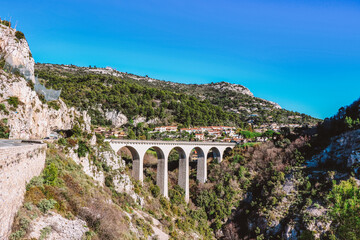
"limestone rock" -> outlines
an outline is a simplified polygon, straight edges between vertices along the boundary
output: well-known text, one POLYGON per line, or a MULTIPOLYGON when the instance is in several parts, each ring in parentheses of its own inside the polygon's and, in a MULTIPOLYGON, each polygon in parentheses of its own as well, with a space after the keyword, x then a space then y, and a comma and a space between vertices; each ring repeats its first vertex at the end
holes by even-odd
POLYGON ((133 123, 135 126, 140 123, 152 124, 156 124, 161 123, 161 120, 159 118, 151 119, 147 121, 146 122, 146 118, 141 116, 137 116, 133 121, 133 123))
POLYGON ((8 119, 8 124, 10 128, 10 138, 15 139, 36 139, 48 137, 52 131, 72 129, 75 124, 80 120, 83 130, 89 132, 90 130, 90 118, 86 112, 80 112, 73 108, 68 108, 65 103, 61 100, 58 101, 59 105, 59 109, 50 108, 47 104, 42 103, 36 92, 31 89, 24 78, 12 75, 0 70, 0 103, 4 104, 9 113, 0 110, 0 118, 4 119, 8 119), (19 104, 17 108, 15 108, 6 101, 11 97, 17 97, 19 100, 19 104))
POLYGON ((360 129, 358 130, 350 131, 342 134, 331 139, 331 142, 327 148, 323 150, 320 154, 316 155, 310 160, 306 163, 308 167, 315 167, 321 164, 333 163, 343 167, 350 168, 355 164, 360 163, 360 129))
POLYGON ((102 171, 98 171, 97 167, 95 165, 91 164, 90 160, 87 155, 84 157, 79 157, 77 153, 74 151, 77 149, 77 145, 76 148, 72 149, 70 149, 67 155, 72 159, 78 164, 81 165, 85 174, 91 177, 95 180, 102 186, 104 186, 105 180, 105 176, 103 172, 102 171))
POLYGON ((329 219, 331 219, 328 215, 328 209, 327 209, 322 206, 318 204, 312 204, 312 205, 304 210, 303 214, 304 218, 308 219, 305 224, 307 229, 308 230, 315 233, 315 237, 316 239, 320 239, 324 234, 330 230, 331 220, 329 219))
MULTIPOLYGON (((237 84, 233 84, 225 82, 221 82, 217 83, 214 83, 210 85, 211 87, 220 91, 231 91, 247 95, 253 97, 253 93, 247 88, 241 85, 237 84)), ((205 84, 208 85, 210 84, 205 84)))
POLYGON ((36 139, 48 137, 52 131, 73 129, 74 124, 80 122, 84 131, 90 131, 90 118, 86 112, 80 112, 73 108, 68 108, 64 102, 60 100, 58 102, 59 106, 58 110, 51 108, 40 100, 36 92, 30 86, 29 81, 35 82, 34 71, 34 62, 27 42, 24 38, 20 40, 15 37, 16 30, 6 26, 0 25, 0 57, 6 60, 5 68, 9 70, 5 71, 0 69, 0 103, 4 104, 7 110, 5 111, 0 111, 0 119, 7 119, 10 130, 10 138, 15 139, 36 139), (19 104, 17 107, 9 105, 7 101, 11 97, 17 97, 19 100, 19 104), (17 76, 8 71, 17 69, 23 77, 17 76))
POLYGON ((25 39, 18 40, 15 36, 16 30, 6 26, 0 24, 0 57, 3 57, 5 60, 7 65, 14 69, 19 70, 20 74, 26 77, 26 79, 31 81, 35 83, 34 69, 35 63, 30 51, 28 43, 25 39))
POLYGON ((86 222, 80 219, 76 218, 73 220, 69 220, 54 212, 52 212, 47 215, 37 219, 31 224, 30 229, 29 239, 36 238, 34 239, 39 239, 41 235, 41 230, 45 228, 49 228, 50 230, 48 236, 44 239, 55 240, 69 240, 67 239, 79 240, 83 239, 85 233, 89 230, 87 226, 86 222))
POLYGON ((133 124, 136 126, 138 124, 146 121, 146 118, 141 116, 138 116, 138 117, 134 119, 133 124))
POLYGON ((93 135, 92 136, 90 140, 90 144, 91 146, 95 146, 96 144, 97 139, 95 134, 93 135))
MULTIPOLYGON (((127 174, 122 172, 125 166, 125 162, 115 153, 111 151, 106 151, 102 152, 95 148, 94 149, 95 153, 100 160, 110 167, 114 174, 113 179, 113 183, 116 191, 125 193, 129 195, 136 202, 141 206, 145 205, 144 204, 144 200, 138 195, 134 192, 134 187, 130 178, 127 174)), ((68 156, 74 160, 78 164, 82 166, 84 172, 98 182, 101 186, 105 186, 105 174, 102 170, 97 168, 94 164, 92 164, 88 156, 83 157, 79 157, 76 152, 77 146, 75 148, 71 148, 68 152, 68 156)))
POLYGON ((114 110, 113 111, 109 111, 105 113, 105 115, 106 119, 112 122, 113 127, 115 127, 117 128, 122 126, 127 123, 128 123, 128 121, 127 117, 123 114, 114 110))

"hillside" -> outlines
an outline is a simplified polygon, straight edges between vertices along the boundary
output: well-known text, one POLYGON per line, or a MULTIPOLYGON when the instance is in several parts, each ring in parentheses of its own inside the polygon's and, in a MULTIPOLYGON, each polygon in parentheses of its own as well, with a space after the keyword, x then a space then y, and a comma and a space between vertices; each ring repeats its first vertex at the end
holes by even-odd
POLYGON ((36 64, 36 74, 46 86, 56 89, 62 89, 62 97, 69 105, 88 110, 92 117, 94 124, 108 124, 110 119, 114 122, 110 116, 120 117, 119 114, 123 114, 122 119, 135 120, 144 116, 146 122, 157 124, 180 124, 186 126, 194 126, 223 124, 244 127, 250 122, 259 127, 270 128, 272 123, 284 126, 288 126, 292 124, 305 125, 313 125, 320 120, 307 115, 281 109, 279 105, 256 97, 244 86, 225 83, 216 83, 199 85, 195 84, 182 84, 157 80, 116 71, 110 68, 103 69, 49 64, 36 64))
POLYGON ((341 107, 338 111, 338 113, 331 117, 325 119, 323 123, 319 127, 319 134, 325 137, 329 137, 337 135, 350 130, 359 129, 360 127, 360 98, 351 104, 347 106, 341 107))
MULTIPOLYGON (((59 132, 59 139, 45 141, 48 150, 43 149, 45 166, 38 166, 40 174, 18 187, 22 191, 14 191, 14 195, 22 201, 0 208, 0 217, 1 239, 123 239, 169 239, 169 236, 185 238, 212 238, 213 234, 204 218, 192 219, 192 216, 204 215, 201 210, 191 209, 180 195, 175 203, 159 195, 158 187, 151 180, 141 184, 131 178, 131 166, 125 166, 125 161, 110 148, 101 135, 96 136, 90 126, 90 119, 86 112, 80 112, 66 105, 62 100, 54 101, 45 101, 44 92, 36 92, 34 86, 34 63, 24 35, 10 27, 12 23, 0 21, 0 139, 0 149, 13 152, 10 142, 1 138, 32 139, 44 138, 54 131, 59 132), (25 191, 24 197, 18 195, 25 191)), ((14 161, 3 165, 3 160, 8 157, 1 154, 0 183, 6 178, 11 182, 12 178, 20 178, 28 173, 33 167, 25 164, 35 165, 34 156, 40 153, 30 153, 23 157, 29 160, 24 163, 17 152, 14 161), (14 175, 6 175, 5 171, 14 171, 14 175)), ((0 197, 12 202, 15 198, 4 189, 2 184, 0 197)), ((10 184, 5 188, 12 188, 10 184)))
MULTIPOLYGON (((144 182, 135 181, 131 176, 132 156, 122 156, 112 150, 102 135, 95 133, 90 123, 102 125, 114 124, 113 119, 118 120, 118 125, 146 123, 151 125, 173 123, 187 126, 225 124, 248 127, 249 115, 261 114, 267 123, 284 124, 313 124, 317 119, 280 109, 275 104, 256 98, 243 86, 220 83, 204 85, 186 85, 160 81, 118 72, 111 69, 81 68, 73 66, 38 64, 34 75, 34 64, 24 35, 9 27, 10 23, 0 22, 0 78, 0 138, 42 138, 52 131, 57 131, 59 138, 45 141, 47 146, 45 166, 41 174, 22 186, 26 191, 21 209, 6 208, 17 213, 12 225, 10 239, 146 239, 344 239, 360 239, 360 159, 359 100, 347 107, 340 109, 339 113, 319 125, 315 134, 299 131, 283 131, 270 137, 264 142, 252 142, 237 146, 231 151, 225 152, 223 162, 214 162, 214 156, 207 156, 208 180, 203 185, 196 180, 196 160, 189 162, 190 203, 185 202, 184 191, 177 183, 179 173, 180 155, 175 151, 168 154, 169 198, 163 197, 157 184, 157 153, 152 149, 146 153, 151 155, 144 167, 144 182), (34 87, 35 75, 48 87, 62 90, 61 100, 47 102, 42 92, 36 92, 34 87), (226 96, 241 99, 233 106, 249 109, 236 113, 231 111, 226 96), (257 109, 252 110, 245 103, 256 104, 257 109)), ((5 175, 0 167, 0 180, 5 175)), ((16 177, 23 172, 14 170, 16 177)))

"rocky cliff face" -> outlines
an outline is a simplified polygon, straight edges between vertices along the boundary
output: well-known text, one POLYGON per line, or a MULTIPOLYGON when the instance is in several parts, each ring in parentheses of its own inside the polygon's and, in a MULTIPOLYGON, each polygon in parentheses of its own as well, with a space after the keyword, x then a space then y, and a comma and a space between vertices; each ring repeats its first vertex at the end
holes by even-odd
POLYGON ((345 168, 350 168, 360 162, 360 130, 353 130, 355 131, 350 131, 342 134, 331 139, 331 142, 326 149, 319 154, 315 155, 311 160, 307 162, 307 167, 316 167, 320 165, 333 164, 345 168))
POLYGON ((59 100, 57 104, 58 104, 59 109, 57 110, 48 106, 46 103, 42 103, 35 91, 33 91, 24 78, 15 76, 0 69, 0 103, 5 105, 5 110, 0 111, 0 119, 7 119, 7 123, 10 129, 10 139, 33 139, 44 138, 50 135, 50 131, 63 130, 68 130, 73 128, 74 124, 80 123, 83 130, 90 131, 90 117, 84 112, 79 112, 72 108, 68 108, 63 101, 59 100), (11 98, 17 98, 19 102, 17 106, 8 101, 11 98))
POLYGON ((111 121, 112 125, 117 128, 118 127, 120 127, 127 123, 128 123, 128 121, 127 117, 123 114, 114 110, 113 111, 109 111, 105 113, 105 116, 107 120, 111 121))
POLYGON ((35 83, 34 69, 35 63, 33 58, 28 44, 25 38, 19 39, 15 36, 16 30, 6 26, 0 24, 0 59, 2 58, 6 61, 5 67, 12 70, 18 70, 20 74, 24 76, 26 79, 35 83))
POLYGON ((2 110, 0 110, 0 119, 6 119, 7 123, 10 128, 10 138, 15 139, 30 139, 43 138, 49 136, 51 131, 62 130, 68 130, 73 128, 74 124, 80 123, 83 130, 90 131, 90 117, 84 112, 79 112, 73 108, 68 108, 63 101, 59 100, 56 104, 56 109, 50 107, 45 103, 42 102, 37 94, 33 89, 30 83, 35 81, 34 74, 34 60, 31 56, 28 44, 25 39, 18 40, 15 36, 15 30, 11 28, 0 25, 0 57, 5 60, 4 70, 0 68, 0 104, 3 104, 2 110), (17 69, 19 74, 13 74, 13 69, 17 69), (10 101, 11 98, 15 99, 15 103, 10 101))
MULTIPOLYGON (((143 205, 144 200, 140 197, 133 191, 134 187, 130 178, 124 171, 125 167, 125 163, 120 156, 112 151, 101 151, 96 145, 96 138, 94 135, 91 143, 93 150, 94 154, 98 160, 110 167, 110 172, 113 177, 113 181, 114 187, 117 192, 127 193, 131 198, 141 206, 143 205)), ((71 158, 78 164, 82 166, 83 170, 87 175, 91 177, 101 185, 99 186, 105 186, 105 181, 106 175, 102 169, 98 169, 97 166, 92 163, 89 154, 84 157, 79 157, 77 153, 78 145, 76 147, 68 150, 67 156, 71 158)))
POLYGON ((241 85, 237 84, 233 84, 225 82, 221 82, 217 83, 211 84, 206 84, 204 85, 210 86, 215 89, 221 91, 231 91, 242 94, 247 95, 252 97, 254 96, 252 92, 247 88, 241 85))

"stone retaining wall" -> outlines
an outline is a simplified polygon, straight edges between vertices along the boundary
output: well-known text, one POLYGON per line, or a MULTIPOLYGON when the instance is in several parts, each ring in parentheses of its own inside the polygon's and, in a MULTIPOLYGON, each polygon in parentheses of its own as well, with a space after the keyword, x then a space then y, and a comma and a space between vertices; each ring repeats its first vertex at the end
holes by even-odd
POLYGON ((14 217, 19 209, 22 205, 27 183, 35 176, 40 175, 40 174, 44 167, 46 155, 46 144, 18 144, 15 146, 0 147, 0 238, 1 240, 9 238, 14 217))

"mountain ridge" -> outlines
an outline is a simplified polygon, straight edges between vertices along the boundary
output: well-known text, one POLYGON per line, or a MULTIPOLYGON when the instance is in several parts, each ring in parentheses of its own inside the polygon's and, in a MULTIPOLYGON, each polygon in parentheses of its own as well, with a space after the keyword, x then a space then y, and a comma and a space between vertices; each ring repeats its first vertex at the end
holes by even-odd
POLYGON ((39 63, 35 63, 38 65, 43 65, 48 66, 59 65, 70 70, 75 67, 92 73, 103 74, 107 74, 118 77, 125 77, 125 76, 140 82, 145 82, 152 86, 156 83, 163 84, 165 90, 168 86, 171 90, 175 91, 179 90, 179 87, 184 86, 206 87, 208 86, 215 90, 226 91, 230 91, 246 95, 266 101, 274 105, 276 108, 281 109, 281 107, 278 103, 257 97, 255 97, 253 93, 245 86, 240 84, 236 84, 224 81, 207 83, 199 84, 186 83, 182 83, 171 81, 157 79, 146 76, 142 76, 131 73, 118 71, 114 68, 108 66, 104 68, 90 67, 78 66, 71 64, 69 65, 65 64, 39 63))
MULTIPOLYGON (((72 65, 44 64, 37 63, 35 72, 48 88, 63 89, 63 97, 70 99, 69 104, 78 105, 83 100, 78 98, 78 101, 71 100, 75 91, 70 89, 69 84, 77 82, 85 88, 97 93, 97 94, 105 88, 108 93, 113 96, 113 100, 124 94, 123 92, 113 95, 114 87, 118 84, 123 87, 126 85, 133 88, 135 85, 138 90, 132 90, 146 96, 149 92, 156 90, 161 92, 160 95, 165 94, 165 98, 161 97, 152 101, 158 101, 150 107, 156 112, 160 108, 164 108, 166 117, 168 113, 176 116, 181 115, 186 108, 173 106, 170 104, 176 104, 171 99, 178 101, 182 93, 190 101, 197 101, 200 103, 210 104, 220 108, 224 111, 237 118, 246 124, 251 124, 260 128, 266 129, 270 129, 272 124, 276 124, 279 126, 289 126, 296 125, 300 127, 304 125, 313 126, 322 120, 311 117, 308 115, 282 109, 278 104, 262 99, 254 97, 250 90, 241 85, 222 82, 206 84, 184 84, 154 79, 117 71, 111 68, 101 68, 79 67, 72 65), (96 82, 96 86, 86 83, 87 79, 91 79, 96 82), (67 91, 72 91, 71 95, 67 96, 67 91), (90 90, 92 88, 97 88, 97 90, 90 90), (110 84, 103 81, 110 81, 110 84), (104 86, 100 89, 100 85, 104 86)), ((106 106, 103 105, 98 108, 91 110, 105 112, 92 115, 94 119, 99 118, 105 118, 104 113, 110 111, 114 115, 123 114, 130 121, 131 119, 135 120, 136 116, 126 113, 127 109, 119 108, 120 101, 118 105, 106 106)), ((154 117, 158 118, 157 124, 171 124, 175 120, 178 124, 197 125, 193 122, 187 122, 178 118, 164 118, 157 114, 149 116, 141 110, 134 112, 138 112, 137 117, 146 117, 148 121, 154 117)), ((125 93, 132 98, 138 98, 139 94, 125 93)), ((201 113, 193 109, 194 115, 201 113)), ((135 102, 132 106, 136 106, 135 102)))

